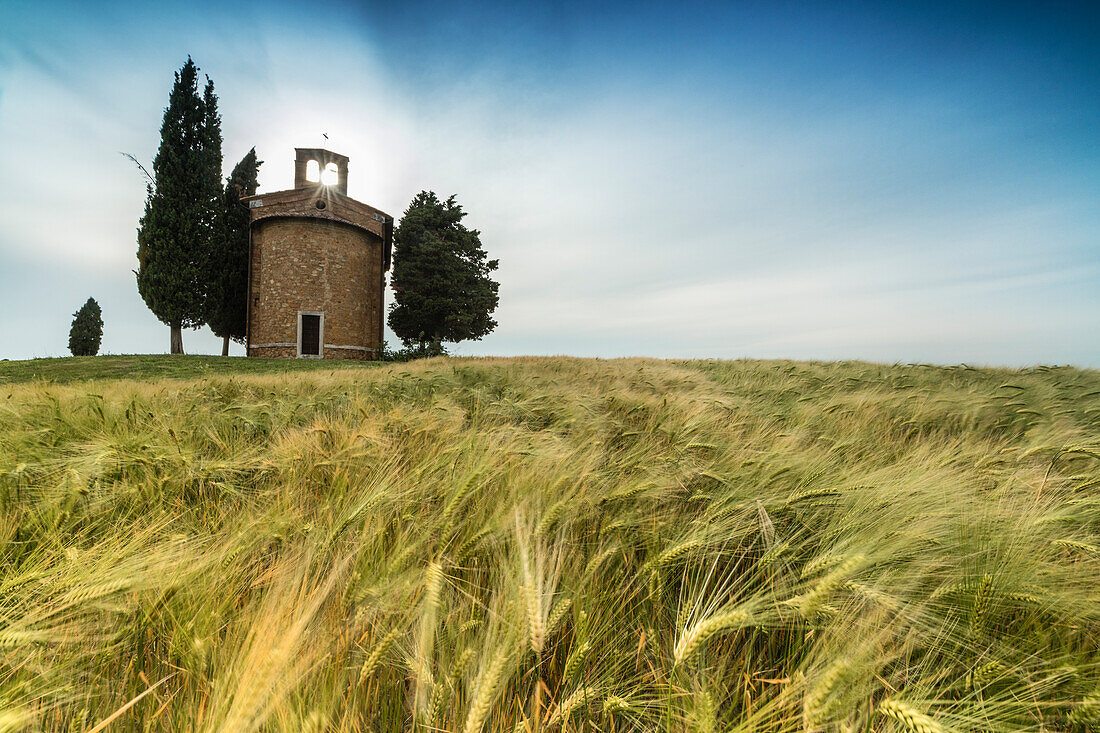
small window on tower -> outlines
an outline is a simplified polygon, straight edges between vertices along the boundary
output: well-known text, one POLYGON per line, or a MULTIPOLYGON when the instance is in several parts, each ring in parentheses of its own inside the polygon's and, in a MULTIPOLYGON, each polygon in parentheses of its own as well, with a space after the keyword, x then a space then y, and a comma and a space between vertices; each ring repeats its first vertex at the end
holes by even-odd
POLYGON ((306 165, 306 180, 310 182, 317 183, 321 181, 321 174, 319 162, 315 160, 309 160, 306 165))
POLYGON ((339 172, 336 164, 330 162, 325 167, 321 175, 321 181, 324 185, 329 186, 336 185, 339 181, 339 172))

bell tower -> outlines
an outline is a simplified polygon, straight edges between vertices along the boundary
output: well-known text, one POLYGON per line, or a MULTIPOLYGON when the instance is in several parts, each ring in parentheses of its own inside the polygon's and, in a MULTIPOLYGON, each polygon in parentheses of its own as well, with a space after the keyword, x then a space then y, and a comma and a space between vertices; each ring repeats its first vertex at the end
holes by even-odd
POLYGON ((325 149, 315 148, 296 148, 294 189, 324 186, 347 197, 348 157, 325 149))

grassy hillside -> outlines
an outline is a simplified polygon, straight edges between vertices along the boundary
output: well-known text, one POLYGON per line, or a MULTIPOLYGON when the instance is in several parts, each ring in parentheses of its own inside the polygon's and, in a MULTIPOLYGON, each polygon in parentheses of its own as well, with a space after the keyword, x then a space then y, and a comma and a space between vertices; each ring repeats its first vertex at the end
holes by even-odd
POLYGON ((454 359, 372 368, 167 380, 0 384, 0 664, 0 730, 78 731, 111 719, 109 731, 797 731, 1097 730, 1100 715, 1100 372, 1068 369, 1012 371, 806 363, 454 359))
POLYGON ((174 378, 191 379, 208 376, 247 374, 275 374, 304 371, 331 371, 335 369, 362 369, 377 366, 370 362, 269 359, 191 355, 168 356, 164 355, 120 355, 111 356, 48 358, 14 361, 0 360, 0 387, 9 384, 38 380, 61 383, 92 379, 117 378, 174 378))

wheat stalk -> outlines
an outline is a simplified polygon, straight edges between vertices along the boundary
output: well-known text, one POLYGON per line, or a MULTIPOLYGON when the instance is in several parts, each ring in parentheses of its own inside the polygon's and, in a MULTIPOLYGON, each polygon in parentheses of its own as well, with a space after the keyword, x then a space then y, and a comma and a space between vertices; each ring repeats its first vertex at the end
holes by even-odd
POLYGON ((572 650, 567 660, 563 674, 566 679, 572 679, 577 673, 583 664, 587 655, 590 650, 592 645, 589 640, 584 640, 572 650))
POLYGON ((433 686, 429 705, 426 720, 429 727, 434 727, 439 723, 443 705, 449 697, 449 689, 446 684, 438 683, 433 686))
POLYGON ((546 626, 546 633, 547 637, 552 637, 572 606, 572 598, 564 598, 554 606, 549 615, 546 626))
POLYGON ((442 516, 445 525, 449 527, 452 517, 460 505, 482 479, 484 474, 484 470, 478 470, 471 474, 459 489, 453 492, 450 499, 444 509, 442 516))
POLYGON ((829 703, 829 699, 837 688, 847 675, 850 669, 850 664, 844 658, 833 663, 825 672, 804 698, 803 707, 803 715, 804 727, 808 730, 815 728, 823 718, 829 715, 836 702, 829 703))
POLYGON ((40 631, 15 629, 9 628, 0 631, 0 649, 14 648, 34 643, 43 643, 51 640, 51 635, 44 631, 40 631))
POLYGON ((708 690, 703 689, 695 692, 694 696, 695 706, 692 712, 694 723, 694 733, 714 733, 716 726, 716 705, 713 697, 708 690))
POLYGON ((10 707, 0 711, 0 733, 16 733, 27 730, 37 730, 37 726, 34 724, 37 716, 28 708, 16 709, 10 707))
POLYGON ((542 596, 535 584, 534 578, 525 561, 524 574, 524 585, 523 589, 527 614, 531 648, 537 652, 541 652, 546 633, 546 626, 543 613, 542 602, 542 596))
POLYGON ((993 592, 993 579, 991 575, 985 574, 982 579, 976 592, 973 614, 971 621, 971 629, 976 632, 984 628, 986 615, 989 609, 991 599, 993 592))
POLYGON ((1003 664, 997 661, 991 661, 974 669, 966 676, 966 689, 978 688, 982 688, 991 681, 1004 675, 1006 668, 1003 664))
POLYGON ((429 689, 435 685, 431 668, 438 611, 440 607, 443 581, 443 569, 440 562, 434 561, 428 564, 425 574, 425 595, 415 659, 415 682, 414 707, 418 714, 425 715, 429 704, 429 689))
POLYGON ((674 664, 679 665, 686 663, 708 639, 717 634, 728 630, 742 627, 750 620, 751 616, 746 610, 733 610, 723 613, 719 613, 709 618, 698 621, 691 627, 684 630, 674 648, 673 654, 674 664))
POLYGON ((803 618, 809 619, 820 610, 826 598, 838 587, 844 583, 849 575, 867 561, 863 555, 854 555, 843 562, 835 569, 825 576, 809 592, 784 602, 795 607, 803 618))
POLYGON ((683 542, 665 551, 657 560, 657 567, 663 567, 674 562, 678 559, 686 555, 704 547, 706 545, 701 540, 695 539, 683 542))
POLYGON ((551 533, 553 526, 561 516, 566 508, 573 499, 568 496, 558 501, 547 510, 540 521, 537 530, 537 535, 541 537, 546 537, 551 533))
POLYGON ((940 725, 936 721, 912 707, 902 702, 893 700, 886 700, 880 704, 878 710, 885 715, 895 720, 912 733, 947 733, 947 729, 940 725))
POLYGON ((467 668, 474 655, 474 649, 470 647, 466 647, 459 655, 455 661, 453 667, 452 678, 459 679, 464 675, 467 668))
POLYGON ((1100 691, 1084 697, 1076 708, 1070 715, 1071 719, 1087 729, 1087 726, 1091 724, 1100 724, 1100 691))
POLYGON ((483 528, 465 539, 454 552, 454 563, 461 563, 472 554, 477 545, 489 532, 489 528, 483 528))
POLYGON ((509 658, 506 649, 500 649, 479 676, 477 687, 477 692, 470 707, 464 728, 464 733, 474 733, 481 731, 501 681, 504 669, 509 658))
POLYGON ((586 704, 595 700, 598 692, 592 687, 586 686, 577 689, 563 700, 547 720, 546 728, 552 728, 565 722, 569 717, 582 703, 586 704))
POLYGON ((378 667, 383 656, 399 635, 399 630, 395 628, 389 631, 375 646, 369 655, 362 668, 360 675, 360 683, 370 678, 378 667))

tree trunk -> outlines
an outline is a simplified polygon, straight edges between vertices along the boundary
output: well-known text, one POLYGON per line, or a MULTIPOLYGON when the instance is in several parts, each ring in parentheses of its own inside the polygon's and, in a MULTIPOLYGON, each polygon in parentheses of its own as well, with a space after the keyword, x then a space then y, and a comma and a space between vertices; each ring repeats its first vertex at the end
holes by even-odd
POLYGON ((171 325, 171 348, 170 353, 174 355, 179 354, 184 354, 184 351, 182 337, 182 327, 178 325, 171 325))
POLYGON ((222 357, 226 357, 229 356, 229 349, 230 337, 227 335, 223 337, 222 357))

